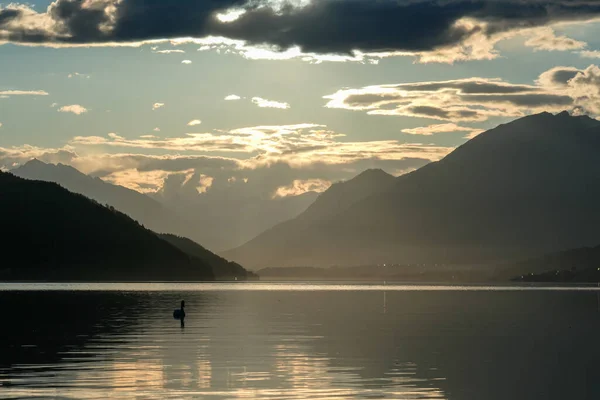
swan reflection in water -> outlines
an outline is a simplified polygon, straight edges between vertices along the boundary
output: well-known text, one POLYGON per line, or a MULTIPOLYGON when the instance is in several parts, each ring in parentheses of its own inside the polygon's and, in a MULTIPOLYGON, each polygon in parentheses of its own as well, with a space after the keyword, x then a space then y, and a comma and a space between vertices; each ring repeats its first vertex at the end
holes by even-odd
POLYGON ((185 325, 184 321, 185 319, 185 311, 184 309, 185 305, 185 301, 183 300, 182 299, 180 309, 175 309, 173 312, 173 318, 176 319, 180 320, 182 329, 185 325))

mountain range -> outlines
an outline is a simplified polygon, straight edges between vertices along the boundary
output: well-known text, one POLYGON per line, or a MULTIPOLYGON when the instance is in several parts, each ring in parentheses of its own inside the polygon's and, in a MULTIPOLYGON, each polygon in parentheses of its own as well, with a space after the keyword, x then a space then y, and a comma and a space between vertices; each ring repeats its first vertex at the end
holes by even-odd
POLYGON ((333 186, 319 197, 311 207, 297 217, 272 228, 241 246, 221 254, 251 268, 297 266, 359 265, 386 263, 461 264, 491 264, 537 256, 544 253, 600 243, 600 122, 585 116, 571 116, 566 111, 555 115, 546 112, 522 118, 487 131, 470 140, 439 161, 397 178, 387 176, 381 171, 371 171, 350 181, 333 186))
POLYGON ((55 183, 23 179, 9 173, 0 172, 0 246, 3 256, 3 261, 0 267, 0 279, 5 280, 206 280, 256 277, 253 273, 248 273, 239 265, 222 259, 188 239, 156 234, 125 214, 110 206, 103 205, 82 195, 71 192, 55 183))
POLYGON ((73 192, 82 194, 103 204, 108 204, 123 212, 153 230, 187 237, 213 250, 222 250, 240 245, 267 229, 280 222, 296 216, 307 208, 318 195, 314 192, 308 192, 301 195, 272 199, 240 198, 236 196, 221 196, 199 195, 191 201, 157 195, 148 195, 86 175, 71 166, 60 164, 50 164, 34 159, 10 171, 14 175, 27 179, 39 180, 57 183, 73 192))

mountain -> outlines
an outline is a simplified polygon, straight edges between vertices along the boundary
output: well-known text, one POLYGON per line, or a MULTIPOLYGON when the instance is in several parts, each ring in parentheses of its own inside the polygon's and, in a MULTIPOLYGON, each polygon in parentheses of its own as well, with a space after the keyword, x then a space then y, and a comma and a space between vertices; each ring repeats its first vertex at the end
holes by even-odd
POLYGON ((170 243, 192 257, 196 257, 211 266, 214 275, 217 280, 243 280, 256 279, 258 275, 246 270, 240 265, 236 263, 228 261, 206 249, 192 240, 174 235, 170 234, 159 234, 160 238, 170 243))
POLYGON ((219 251, 239 246, 266 230, 277 224, 295 217, 304 211, 317 197, 317 193, 309 192, 299 195, 280 198, 273 198, 227 189, 217 190, 212 188, 206 193, 198 194, 190 198, 165 198, 158 194, 153 196, 167 207, 176 211, 179 215, 193 221, 194 225, 198 227, 197 235, 185 235, 213 250, 219 251))
POLYGON ((155 200, 134 190, 105 182, 99 178, 94 178, 82 173, 73 167, 62 164, 48 164, 35 159, 9 172, 16 176, 27 179, 54 182, 73 192, 78 193, 104 204, 112 206, 155 231, 180 234, 186 236, 195 237, 193 229, 177 215, 155 200))
POLYGON ((518 281, 541 282, 560 282, 595 283, 600 282, 600 246, 586 247, 557 252, 519 262, 514 264, 507 268, 502 269, 504 277, 511 278, 518 281))
POLYGON ((349 180, 336 183, 318 197, 298 218, 304 221, 314 221, 334 215, 346 209, 355 203, 373 194, 390 187, 395 181, 395 177, 387 173, 380 169, 370 169, 349 180))
MULTIPOLYGON (((286 247, 288 238, 296 232, 302 232, 317 224, 321 221, 334 216, 349 208, 353 204, 372 195, 389 189, 395 183, 396 178, 380 169, 370 169, 347 181, 335 183, 318 197, 315 202, 296 218, 282 223, 268 230, 240 248, 222 253, 227 257, 247 259, 253 267, 270 266, 278 266, 278 261, 269 259, 272 255, 277 256, 277 249, 281 246, 286 247), (255 248, 258 252, 265 250, 263 254, 254 253, 254 256, 247 257, 247 251, 253 253, 255 248)), ((289 265, 294 265, 294 261, 289 265)))
POLYGON ((104 206, 81 195, 70 192, 54 183, 26 180, 7 173, 0 173, 0 249, 3 261, 1 270, 2 278, 8 280, 214 280, 211 267, 200 259, 190 256, 142 226, 126 215, 110 207, 104 206))
POLYGON ((495 263, 503 260, 524 258, 552 251, 591 245, 600 242, 600 141, 600 122, 585 116, 574 117, 565 112, 556 115, 545 113, 528 116, 502 125, 483 133, 459 147, 443 159, 395 179, 391 186, 375 193, 369 193, 338 212, 324 211, 320 219, 307 222, 302 215, 265 232, 244 245, 223 254, 249 267, 355 265, 383 263, 437 263, 460 264, 495 263))
POLYGON ((273 199, 260 199, 242 197, 234 193, 204 194, 196 196, 193 200, 176 197, 165 197, 156 194, 151 196, 89 176, 68 165, 58 164, 47 164, 35 159, 11 171, 14 175, 28 179, 48 181, 57 183, 73 192, 82 194, 103 204, 108 204, 125 213, 154 231, 174 234, 187 237, 212 249, 220 250, 239 246, 274 225, 296 216, 306 209, 314 200, 318 194, 309 192, 302 195, 273 199))

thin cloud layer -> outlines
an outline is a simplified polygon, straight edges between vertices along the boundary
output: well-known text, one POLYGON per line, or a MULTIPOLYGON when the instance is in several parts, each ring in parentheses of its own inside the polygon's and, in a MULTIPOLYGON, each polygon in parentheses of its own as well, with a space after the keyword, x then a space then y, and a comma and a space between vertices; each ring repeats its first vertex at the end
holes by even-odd
POLYGON ((345 89, 323 97, 328 100, 325 107, 367 112, 372 115, 404 116, 456 122, 481 122, 493 117, 519 117, 532 113, 544 111, 555 112, 565 110, 574 110, 595 115, 600 114, 600 107, 598 103, 600 96, 597 78, 600 74, 600 69, 593 64, 584 70, 568 67, 557 67, 541 74, 535 85, 513 84, 499 79, 481 78, 477 77, 457 80, 377 85, 354 89, 345 89))
POLYGON ((49 94, 48 92, 41 90, 35 90, 31 91, 23 90, 7 90, 1 91, 0 89, 0 96, 4 97, 17 96, 48 96, 49 94))
POLYGON ((206 133, 190 133, 183 137, 165 138, 146 138, 128 139, 111 135, 107 137, 93 136, 76 136, 68 143, 73 146, 100 146, 118 148, 149 149, 176 152, 183 151, 201 153, 237 153, 240 157, 237 161, 250 167, 277 162, 283 162, 289 165, 309 165, 314 163, 337 164, 345 164, 365 159, 388 160, 419 159, 433 161, 441 158, 450 152, 452 148, 428 144, 406 143, 395 140, 365 141, 357 142, 341 141, 344 135, 327 130, 326 126, 306 123, 293 125, 269 126, 259 126, 235 129, 228 132, 206 133))
POLYGON ((164 103, 156 102, 158 103, 154 103, 152 107, 153 110, 156 110, 165 106, 165 103, 164 103))
MULTIPOLYGON (((0 41, 29 45, 68 46, 134 45, 145 42, 154 43, 166 40, 198 39, 212 37, 222 37, 232 40, 240 40, 249 45, 265 46, 278 52, 298 49, 302 53, 354 56, 358 53, 416 55, 427 61, 489 58, 494 56, 494 45, 505 38, 562 23, 578 23, 595 20, 600 16, 600 4, 594 1, 554 0, 505 0, 500 3, 496 0, 385 0, 381 1, 361 0, 342 1, 328 0, 301 2, 295 5, 277 0, 233 0, 158 2, 150 0, 55 0, 41 13, 25 5, 11 3, 0 9, 0 41)), ((537 48, 580 48, 579 42, 560 37, 549 38, 547 33, 529 43, 537 48)))
POLYGON ((192 120, 186 125, 191 126, 196 126, 201 124, 201 120, 197 119, 193 120, 192 120))
POLYGON ((298 180, 298 179, 293 181, 290 185, 278 187, 273 196, 274 197, 280 197, 297 196, 309 192, 314 192, 321 193, 328 189, 332 184, 332 182, 327 180, 322 179, 318 179, 298 180))
POLYGON ((473 137, 483 131, 481 129, 461 126, 453 123, 448 123, 446 124, 441 124, 431 125, 423 127, 411 128, 403 129, 402 132, 413 135, 430 136, 441 133, 458 132, 465 132, 469 133, 468 137, 473 137))

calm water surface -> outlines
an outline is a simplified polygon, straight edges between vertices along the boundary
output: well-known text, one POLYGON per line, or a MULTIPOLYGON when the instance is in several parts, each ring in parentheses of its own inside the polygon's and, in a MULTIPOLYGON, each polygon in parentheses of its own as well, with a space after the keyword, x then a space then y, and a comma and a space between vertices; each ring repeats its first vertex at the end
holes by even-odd
POLYGON ((366 285, 319 285, 252 283, 212 284, 0 284, 0 307, 3 316, 0 331, 0 398, 147 399, 440 399, 473 400, 600 399, 600 296, 596 288, 523 288, 366 285), (181 298, 186 300, 185 327, 171 317, 181 298))

